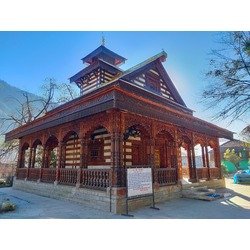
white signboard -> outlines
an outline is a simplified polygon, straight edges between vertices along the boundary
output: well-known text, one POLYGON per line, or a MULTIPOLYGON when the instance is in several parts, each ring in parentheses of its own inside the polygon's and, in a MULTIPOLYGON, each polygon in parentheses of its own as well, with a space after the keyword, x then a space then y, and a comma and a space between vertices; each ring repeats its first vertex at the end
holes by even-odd
POLYGON ((130 168, 128 169, 127 170, 127 183, 128 193, 128 197, 140 195, 150 194, 153 192, 152 189, 152 177, 151 168, 130 168))

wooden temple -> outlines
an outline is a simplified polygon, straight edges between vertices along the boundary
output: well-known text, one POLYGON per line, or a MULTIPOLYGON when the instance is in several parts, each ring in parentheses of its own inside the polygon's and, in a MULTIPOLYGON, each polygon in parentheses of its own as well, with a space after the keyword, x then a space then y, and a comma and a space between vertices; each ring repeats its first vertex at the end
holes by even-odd
MULTIPOLYGON (((77 84, 81 93, 79 97, 52 110, 42 117, 34 121, 13 130, 6 134, 6 141, 19 139, 19 155, 14 187, 24 190, 54 197, 64 197, 84 203, 101 209, 105 209, 116 213, 123 212, 126 186, 126 168, 138 166, 153 166, 153 181, 156 194, 156 202, 166 200, 173 194, 179 196, 184 183, 214 183, 222 183, 219 144, 219 138, 233 139, 233 133, 210 123, 193 116, 193 111, 187 107, 162 64, 168 56, 164 51, 125 71, 120 68, 126 59, 102 45, 83 58, 82 62, 87 66, 70 78, 70 82, 77 84), (213 162, 209 155, 213 152, 213 162), (200 156, 195 155, 198 151, 200 156)), ((149 204, 148 198, 140 198, 140 202, 131 201, 131 209, 149 204)))

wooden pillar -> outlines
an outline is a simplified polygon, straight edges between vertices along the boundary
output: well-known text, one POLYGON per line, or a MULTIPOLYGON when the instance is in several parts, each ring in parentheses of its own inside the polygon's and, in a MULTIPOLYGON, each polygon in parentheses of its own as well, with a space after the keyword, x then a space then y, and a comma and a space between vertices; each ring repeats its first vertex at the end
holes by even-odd
POLYGON ((206 160, 206 162, 208 170, 208 180, 210 180, 210 171, 209 158, 207 146, 205 146, 206 160))
POLYGON ((219 174, 220 172, 219 178, 222 179, 223 177, 222 169, 221 166, 221 162, 220 151, 219 138, 217 138, 216 141, 216 145, 214 149, 214 153, 215 167, 219 168, 219 174))
POLYGON ((29 152, 29 157, 28 166, 26 180, 29 176, 29 174, 31 166, 32 161, 33 149, 31 146, 29 152))
POLYGON ((207 166, 206 163, 205 154, 205 150, 204 146, 201 146, 202 150, 202 157, 203 167, 205 168, 207 166))
POLYGON ((182 168, 182 162, 181 149, 178 138, 178 133, 176 129, 174 132, 174 142, 176 150, 176 154, 177 166, 176 165, 177 169, 177 181, 179 184, 183 184, 182 183, 181 181, 183 177, 182 168))
POLYGON ((172 167, 171 164, 171 149, 169 145, 169 143, 168 141, 166 149, 167 153, 167 166, 171 168, 172 167))
POLYGON ((150 148, 149 157, 149 166, 150 164, 153 168, 154 170, 155 168, 155 149, 156 143, 155 138, 154 140, 153 138, 149 140, 148 143, 150 148))
POLYGON ((44 168, 49 168, 50 160, 50 151, 49 147, 46 147, 45 150, 45 157, 44 164, 44 168))
POLYGON ((43 147, 42 158, 42 162, 40 170, 39 182, 40 180, 41 182, 42 176, 43 167, 44 169, 45 167, 46 162, 45 164, 46 158, 46 144, 43 144, 42 147, 43 147))
POLYGON ((198 178, 196 170, 196 166, 195 155, 194 146, 192 143, 191 148, 192 162, 192 169, 194 176, 194 177, 196 181, 197 182, 198 182, 198 178))
POLYGON ((85 161, 84 156, 84 150, 85 138, 79 138, 80 144, 80 169, 82 169, 84 165, 84 159, 85 161))
POLYGON ((157 172, 156 162, 154 161, 156 161, 155 157, 155 153, 156 141, 154 137, 150 139, 148 143, 150 148, 149 162, 149 165, 153 166, 152 167, 153 174, 152 172, 153 179, 153 183, 156 184, 158 183, 157 172))
POLYGON ((58 163, 56 167, 56 177, 55 184, 59 184, 58 183, 60 179, 60 170, 62 166, 62 163, 63 153, 65 154, 65 152, 63 152, 63 146, 64 148, 65 143, 60 141, 58 144, 58 163))
POLYGON ((86 168, 87 170, 89 162, 88 163, 89 160, 89 156, 88 158, 89 154, 89 145, 88 147, 89 140, 86 138, 84 146, 84 168, 86 168))
POLYGON ((22 166, 22 161, 23 155, 21 141, 19 138, 18 156, 17 164, 17 168, 21 168, 22 166))
POLYGON ((18 154, 17 166, 15 174, 16 178, 18 176, 18 172, 19 170, 22 166, 22 149, 21 140, 19 139, 18 154))
POLYGON ((82 138, 79 138, 80 144, 80 166, 77 172, 77 180, 76 187, 78 187, 79 188, 81 184, 81 180, 82 170, 83 168, 87 168, 87 150, 88 146, 87 144, 87 140, 84 135, 82 138))
POLYGON ((28 168, 32 167, 31 166, 32 161, 33 149, 34 148, 30 147, 29 158, 28 164, 28 168))
POLYGON ((36 151, 37 147, 33 148, 33 153, 32 157, 31 168, 34 168, 35 166, 36 155, 36 151))
POLYGON ((193 179, 192 163, 192 161, 191 150, 190 145, 187 145, 187 150, 186 148, 187 152, 187 158, 189 173, 190 181, 194 180, 193 179))
POLYGON ((164 155, 163 160, 164 158, 164 163, 162 165, 166 168, 168 166, 167 161, 168 154, 167 153, 167 145, 166 147, 167 142, 168 141, 164 140, 163 149, 163 153, 164 155))
POLYGON ((176 170, 176 180, 177 182, 182 179, 182 174, 181 167, 179 170, 178 158, 179 150, 178 146, 178 142, 176 141, 174 142, 173 143, 173 164, 175 164, 171 167, 174 167, 176 170))
POLYGON ((112 186, 123 186, 124 184, 124 175, 123 163, 122 158, 123 138, 123 134, 120 134, 122 133, 116 131, 111 134, 111 164, 113 175, 112 182, 112 186))

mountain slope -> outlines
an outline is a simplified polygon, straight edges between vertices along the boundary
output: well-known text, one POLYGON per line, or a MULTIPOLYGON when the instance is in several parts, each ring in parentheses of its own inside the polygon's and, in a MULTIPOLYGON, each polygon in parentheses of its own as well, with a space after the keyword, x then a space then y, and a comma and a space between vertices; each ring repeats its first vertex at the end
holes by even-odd
MULTIPOLYGON (((38 96, 15 87, 2 80, 0 80, 0 118, 5 118, 12 114, 16 116, 18 108, 20 111, 20 104, 19 102, 23 103, 25 100, 24 93, 28 93, 30 99, 33 100, 39 98, 38 96)), ((3 123, 0 119, 0 133, 6 129, 7 124, 2 128, 3 123)))

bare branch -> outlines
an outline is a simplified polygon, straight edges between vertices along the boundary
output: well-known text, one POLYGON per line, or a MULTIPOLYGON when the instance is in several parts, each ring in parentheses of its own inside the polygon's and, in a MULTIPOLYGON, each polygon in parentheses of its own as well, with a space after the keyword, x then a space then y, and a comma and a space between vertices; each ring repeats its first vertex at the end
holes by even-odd
POLYGON ((220 44, 222 48, 214 50, 210 53, 211 58, 210 61, 210 68, 206 74, 206 78, 210 81, 202 93, 202 102, 209 108, 216 108, 217 110, 214 116, 215 119, 219 119, 230 118, 231 122, 236 119, 240 119, 243 115, 248 115, 250 111, 250 55, 244 47, 250 42, 250 32, 228 32, 221 34, 220 44))

